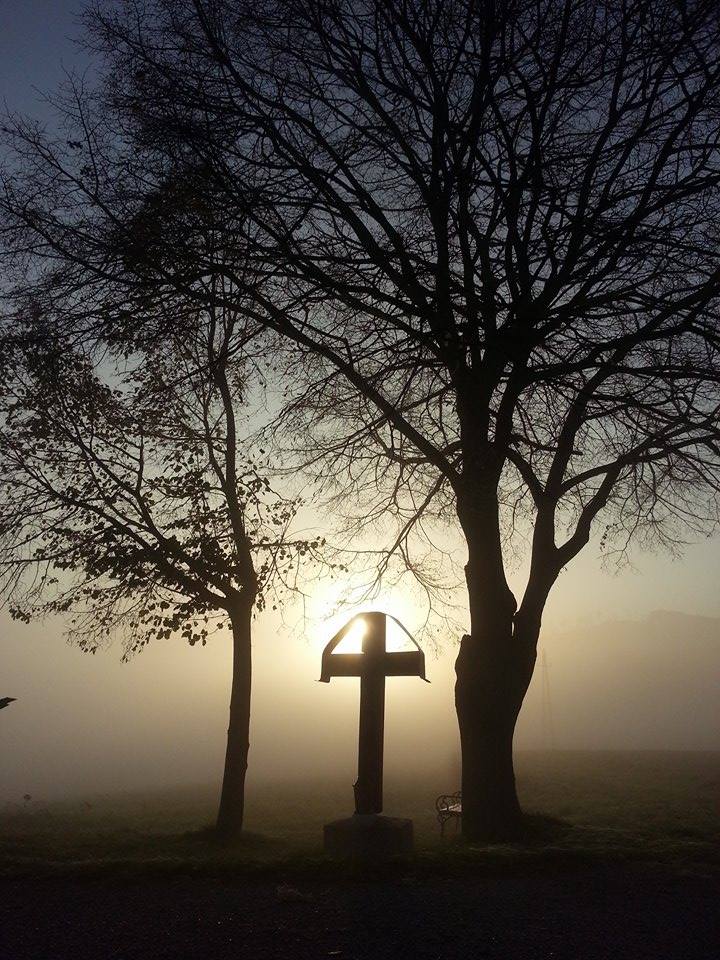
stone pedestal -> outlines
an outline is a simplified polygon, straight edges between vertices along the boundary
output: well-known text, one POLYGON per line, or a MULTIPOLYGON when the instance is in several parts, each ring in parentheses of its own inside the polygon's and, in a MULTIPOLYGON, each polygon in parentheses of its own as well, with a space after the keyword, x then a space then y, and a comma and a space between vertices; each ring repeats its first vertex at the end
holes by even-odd
POLYGON ((334 821, 324 826, 324 851, 337 859, 354 859, 376 861, 413 855, 413 825, 412 820, 388 817, 378 814, 356 814, 350 817, 334 821))

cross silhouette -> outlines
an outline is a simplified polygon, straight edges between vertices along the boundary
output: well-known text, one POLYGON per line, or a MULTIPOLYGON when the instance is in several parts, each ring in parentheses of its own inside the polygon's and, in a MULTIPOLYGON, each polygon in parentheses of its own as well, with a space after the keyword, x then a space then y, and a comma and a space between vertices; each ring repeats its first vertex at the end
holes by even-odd
POLYGON ((358 752, 358 777, 354 788, 356 814, 380 814, 383 808, 383 761, 385 682, 386 676, 418 676, 426 681, 424 654, 414 639, 397 619, 381 612, 374 611, 354 616, 332 639, 323 650, 320 682, 329 682, 332 677, 360 676, 361 681, 358 752), (409 651, 388 652, 386 648, 386 624, 388 617, 404 631, 417 649, 409 651), (333 653, 335 648, 353 628, 362 630, 362 653, 333 653))

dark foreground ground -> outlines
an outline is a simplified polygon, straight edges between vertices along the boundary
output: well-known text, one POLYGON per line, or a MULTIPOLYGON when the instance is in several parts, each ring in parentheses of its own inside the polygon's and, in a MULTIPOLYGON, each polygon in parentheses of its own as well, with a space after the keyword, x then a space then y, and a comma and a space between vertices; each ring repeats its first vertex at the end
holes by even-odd
POLYGON ((350 960, 488 958, 508 960, 626 960, 718 960, 720 956, 720 754, 560 754, 519 756, 518 780, 526 808, 537 814, 538 834, 524 844, 467 847, 439 836, 432 803, 437 794, 456 787, 441 770, 413 781, 388 781, 385 812, 415 819, 417 856, 410 862, 360 872, 324 858, 319 842, 322 823, 351 811, 351 787, 324 782, 254 785, 248 796, 248 836, 230 850, 214 846, 202 828, 212 821, 216 790, 202 788, 120 796, 78 798, 57 803, 21 798, 0 806, 0 960, 230 960, 350 960))
POLYGON ((716 960, 720 946, 717 882, 701 877, 679 877, 651 869, 588 868, 473 879, 413 879, 412 875, 392 880, 325 882, 294 880, 290 886, 263 879, 234 882, 182 877, 131 882, 106 879, 20 880, 4 883, 0 951, 8 960, 46 958, 54 960, 152 960, 191 958, 290 960, 405 958, 436 960, 456 958, 572 958, 716 960))

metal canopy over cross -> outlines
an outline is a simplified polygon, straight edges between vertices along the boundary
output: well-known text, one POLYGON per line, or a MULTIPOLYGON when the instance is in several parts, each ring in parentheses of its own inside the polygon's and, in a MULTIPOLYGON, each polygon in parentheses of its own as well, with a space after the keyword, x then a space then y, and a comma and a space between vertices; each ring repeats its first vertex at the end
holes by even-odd
POLYGON ((378 814, 382 812, 385 681, 386 676, 418 676, 426 681, 424 654, 412 636, 396 618, 381 612, 369 612, 354 616, 332 639, 323 650, 320 682, 329 682, 332 677, 358 675, 361 679, 358 762, 358 778, 355 787, 356 814, 378 814), (386 623, 388 618, 397 624, 414 644, 416 650, 392 652, 386 650, 386 623), (335 648, 357 624, 362 631, 362 653, 333 653, 335 648))

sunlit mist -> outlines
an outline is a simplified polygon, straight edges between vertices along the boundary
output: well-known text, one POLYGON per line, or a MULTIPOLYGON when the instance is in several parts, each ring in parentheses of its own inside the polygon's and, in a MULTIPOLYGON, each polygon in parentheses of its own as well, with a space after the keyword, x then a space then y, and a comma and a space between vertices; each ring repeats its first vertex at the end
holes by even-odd
POLYGON ((354 621, 349 629, 336 648, 336 653, 358 653, 362 652, 362 643, 367 631, 367 623, 362 617, 358 617, 354 621))

